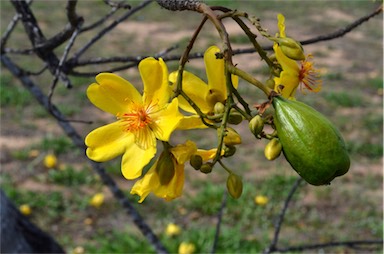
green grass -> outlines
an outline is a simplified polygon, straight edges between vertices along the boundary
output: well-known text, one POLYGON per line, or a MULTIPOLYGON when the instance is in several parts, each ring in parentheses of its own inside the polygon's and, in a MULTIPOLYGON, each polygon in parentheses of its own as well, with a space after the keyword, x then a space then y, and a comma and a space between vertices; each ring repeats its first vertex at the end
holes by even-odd
POLYGON ((365 99, 361 94, 349 92, 329 92, 324 95, 325 99, 329 102, 336 106, 347 107, 351 107, 349 108, 356 107, 362 107, 366 104, 365 99))
POLYGON ((72 166, 68 165, 67 167, 66 165, 63 169, 57 170, 49 170, 48 173, 48 182, 60 185, 69 186, 69 187, 82 185, 87 184, 93 184, 97 182, 94 175, 93 174, 89 169, 83 168, 79 170, 74 169, 72 166))
POLYGON ((0 82, 1 86, 0 93, 0 105, 3 107, 9 107, 13 106, 17 108, 17 109, 21 109, 26 106, 29 105, 32 98, 28 91, 26 90, 16 81, 8 74, 2 73, 0 76, 0 82))

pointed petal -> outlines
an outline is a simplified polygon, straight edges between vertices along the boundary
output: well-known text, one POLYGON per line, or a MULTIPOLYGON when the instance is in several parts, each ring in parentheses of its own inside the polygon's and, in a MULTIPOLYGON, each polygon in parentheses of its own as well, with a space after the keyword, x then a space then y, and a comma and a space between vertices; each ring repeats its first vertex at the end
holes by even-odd
POLYGON ((214 89, 220 91, 225 95, 226 95, 226 88, 224 70, 224 60, 222 59, 217 59, 215 54, 220 52, 220 49, 216 46, 211 46, 205 51, 204 58, 209 89, 214 89))
POLYGON ((140 200, 137 202, 142 203, 147 196, 155 189, 157 189, 160 185, 160 181, 158 175, 157 175, 155 170, 157 166, 157 160, 154 164, 144 176, 144 177, 137 181, 132 188, 130 193, 133 195, 136 194, 140 196, 140 200))
POLYGON ((133 145, 128 146, 122 158, 122 165, 121 163, 122 172, 123 176, 127 179, 135 179, 141 176, 142 172, 142 170, 150 161, 155 155, 156 153, 156 146, 151 146, 146 149, 142 149, 137 146, 136 144, 131 144, 133 145))
POLYGON ((273 47, 276 57, 284 72, 285 71, 292 73, 292 75, 297 75, 298 77, 300 69, 296 61, 289 58, 282 52, 280 46, 279 47, 276 43, 273 47))
POLYGON ((183 116, 182 115, 178 110, 178 101, 176 97, 174 100, 163 109, 151 114, 151 118, 153 117, 155 123, 149 127, 153 130, 155 134, 157 139, 164 141, 168 141, 172 132, 174 131, 179 123, 183 116))
MULTIPOLYGON (((213 159, 216 155, 217 150, 215 147, 214 149, 206 150, 198 149, 196 153, 196 154, 201 156, 203 160, 203 161, 207 161, 213 159)), ((222 156, 224 153, 224 151, 222 151, 222 156)))
POLYGON ((190 159, 191 156, 197 151, 197 147, 195 143, 189 140, 184 144, 180 144, 172 148, 171 147, 171 152, 175 158, 178 164, 183 164, 190 159))
MULTIPOLYGON (((203 113, 207 113, 212 110, 205 100, 205 96, 208 92, 208 85, 203 81, 192 73, 183 70, 183 78, 182 80, 183 84, 182 89, 187 95, 200 109, 203 113)), ((179 107, 184 110, 191 113, 197 113, 193 108, 182 96, 178 96, 179 102, 179 107)), ((178 72, 172 72, 169 77, 169 81, 173 83, 173 89, 175 89, 177 80, 178 72)))
POLYGON ((184 116, 180 121, 178 127, 177 125, 177 129, 181 130, 198 129, 204 129, 209 127, 203 123, 199 115, 193 115, 191 116, 184 116))
POLYGON ((94 130, 87 135, 85 139, 85 143, 88 148, 86 152, 88 157, 93 160, 98 162, 102 162, 110 160, 124 153, 126 146, 132 142, 134 138, 131 134, 123 131, 121 124, 119 121, 103 126, 94 130))
POLYGON ((281 14, 279 13, 277 17, 278 19, 278 26, 280 34, 280 37, 286 37, 285 30, 285 17, 281 14))
POLYGON ((94 83, 89 86, 87 90, 87 95, 90 101, 97 107, 104 111, 115 115, 120 112, 124 112, 129 104, 129 102, 141 102, 141 96, 135 87, 129 82, 122 78, 117 75, 110 73, 102 73, 98 75, 97 74, 96 79, 97 83, 94 83))
POLYGON ((157 60, 151 57, 142 60, 139 64, 139 69, 141 77, 143 81, 144 89, 143 99, 145 105, 153 104, 157 104, 161 106, 165 104, 169 101, 172 91, 170 86, 168 82, 168 70, 166 65, 162 59, 157 60))

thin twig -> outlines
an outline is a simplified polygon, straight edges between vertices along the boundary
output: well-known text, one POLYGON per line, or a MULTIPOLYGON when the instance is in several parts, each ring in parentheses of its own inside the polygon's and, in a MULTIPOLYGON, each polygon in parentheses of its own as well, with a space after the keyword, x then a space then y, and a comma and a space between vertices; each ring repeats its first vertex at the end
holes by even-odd
POLYGON ((226 208, 228 192, 226 191, 224 191, 220 208, 217 215, 217 221, 215 233, 213 244, 211 252, 212 254, 216 252, 217 247, 219 238, 221 225, 222 223, 222 219, 224 212, 225 206, 226 208))
MULTIPOLYGON (((112 193, 122 206, 128 215, 132 217, 134 223, 155 249, 159 253, 166 253, 168 252, 138 212, 126 197, 123 192, 116 183, 106 172, 100 163, 93 162, 87 158, 89 161, 92 167, 112 193)), ((19 79, 22 84, 49 113, 54 117, 64 118, 64 116, 55 105, 52 104, 50 108, 49 104, 48 97, 44 95, 40 88, 34 84, 34 83, 29 77, 24 74, 22 70, 5 55, 1 55, 1 62, 15 77, 19 79)), ((74 127, 68 122, 58 121, 58 123, 66 134, 80 150, 85 151, 86 147, 84 143, 84 139, 80 136, 74 127)))
MULTIPOLYGON (((329 248, 330 247, 345 246, 350 248, 362 250, 366 250, 368 248, 363 248, 360 246, 373 245, 377 245, 382 246, 383 244, 383 240, 381 239, 379 240, 369 240, 353 241, 331 242, 315 244, 305 245, 296 246, 292 246, 285 248, 277 248, 273 251, 276 252, 281 252, 279 253, 288 252, 292 252, 308 250, 313 249, 329 248)), ((379 246, 378 249, 380 248, 379 246)))
POLYGON ((284 220, 285 214, 288 208, 288 206, 294 194, 302 181, 301 177, 296 180, 291 189, 285 201, 282 209, 275 223, 275 226, 274 237, 271 243, 267 249, 265 249, 263 253, 270 253, 276 250, 279 237, 280 230, 284 220))
POLYGON ((145 0, 139 5, 129 10, 129 11, 113 22, 108 26, 102 30, 87 43, 80 49, 75 53, 70 61, 75 61, 83 54, 96 42, 104 36, 104 35, 113 30, 113 28, 131 16, 138 11, 142 9, 148 5, 153 1, 149 0, 145 0))

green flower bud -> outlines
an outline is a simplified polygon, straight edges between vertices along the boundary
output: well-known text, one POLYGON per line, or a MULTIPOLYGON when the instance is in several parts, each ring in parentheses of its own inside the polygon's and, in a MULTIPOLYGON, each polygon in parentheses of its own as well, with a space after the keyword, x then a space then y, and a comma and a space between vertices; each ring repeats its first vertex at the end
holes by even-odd
POLYGON ((196 154, 195 154, 190 157, 190 165, 196 170, 200 170, 201 167, 203 163, 203 160, 201 156, 196 154))
POLYGON ((278 139, 276 138, 272 138, 266 146, 264 150, 265 157, 269 160, 273 160, 277 158, 278 158, 281 153, 282 149, 282 145, 278 139))
POLYGON ((243 143, 242 142, 241 139, 241 137, 233 128, 229 127, 227 127, 225 133, 224 139, 223 141, 225 145, 230 146, 231 146, 243 143))
POLYGON ((235 199, 239 198, 241 196, 243 188, 243 184, 240 176, 236 175, 231 173, 228 177, 227 180, 227 189, 230 195, 235 199))
POLYGON ((161 154, 158 160, 156 168, 156 171, 159 177, 160 183, 162 185, 167 185, 172 179, 175 173, 174 163, 172 157, 171 153, 168 152, 168 150, 164 150, 161 154))
POLYGON ((276 40, 280 47, 283 53, 289 58, 295 60, 304 60, 305 58, 304 51, 302 45, 297 41, 293 39, 288 37, 283 37, 285 38, 277 38, 276 40))
POLYGON ((249 127, 251 132, 256 136, 259 135, 262 131, 264 126, 264 122, 260 115, 255 115, 257 116, 253 117, 249 123, 249 127))
POLYGON ((225 105, 221 102, 217 102, 214 106, 214 113, 217 114, 223 114, 225 111, 225 105))
POLYGON ((212 168, 212 163, 209 162, 204 164, 200 167, 200 171, 203 173, 207 174, 212 172, 213 166, 212 168))
POLYGON ((236 125, 241 123, 243 120, 243 116, 238 112, 234 110, 230 113, 228 120, 228 123, 236 125))
POLYGON ((222 156, 227 157, 229 157, 234 155, 236 151, 236 147, 234 146, 225 146, 224 149, 224 155, 222 156))
POLYGON ((271 89, 274 89, 275 87, 275 83, 274 79, 268 79, 266 82, 266 86, 271 89))

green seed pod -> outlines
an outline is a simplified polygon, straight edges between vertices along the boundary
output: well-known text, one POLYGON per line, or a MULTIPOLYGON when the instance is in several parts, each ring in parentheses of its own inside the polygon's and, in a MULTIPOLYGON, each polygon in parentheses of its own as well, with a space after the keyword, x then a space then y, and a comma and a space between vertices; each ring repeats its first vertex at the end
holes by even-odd
POLYGON ((209 162, 204 164, 200 167, 200 171, 203 173, 207 174, 212 172, 213 166, 212 168, 212 163, 209 162))
POLYGON ((158 160, 156 168, 156 171, 159 177, 160 183, 162 185, 167 185, 172 179, 175 173, 174 163, 172 157, 171 153, 170 153, 166 150, 164 150, 161 154, 158 160))
POLYGON ((231 173, 228 177, 227 180, 227 189, 229 193, 234 199, 238 199, 241 195, 243 190, 243 184, 240 176, 236 175, 231 173))
POLYGON ((218 114, 223 114, 225 111, 225 105, 221 102, 217 102, 214 106, 214 113, 220 115, 218 114))
POLYGON ((274 138, 269 141, 264 150, 265 157, 269 160, 274 160, 280 156, 282 149, 282 145, 278 139, 276 138, 274 138))
POLYGON ((229 157, 234 155, 236 151, 236 147, 234 146, 227 146, 227 144, 224 148, 224 155, 222 156, 227 157, 229 157))
POLYGON ((260 134, 262 131, 264 127, 264 122, 260 115, 255 115, 257 116, 253 117, 249 123, 249 127, 251 132, 256 136, 260 134))
POLYGON ((339 132, 326 117, 314 109, 301 102, 290 100, 278 96, 273 98, 273 105, 275 109, 274 123, 276 127, 279 139, 283 147, 283 152, 287 160, 302 178, 312 185, 323 185, 328 184, 336 177, 345 174, 349 169, 350 165, 350 161, 343 138, 339 132))
POLYGON ((203 163, 203 160, 201 156, 196 154, 193 154, 190 158, 190 165, 196 170, 200 170, 201 167, 203 163))

